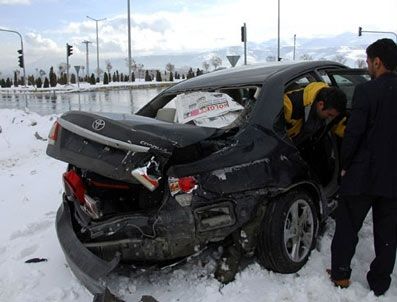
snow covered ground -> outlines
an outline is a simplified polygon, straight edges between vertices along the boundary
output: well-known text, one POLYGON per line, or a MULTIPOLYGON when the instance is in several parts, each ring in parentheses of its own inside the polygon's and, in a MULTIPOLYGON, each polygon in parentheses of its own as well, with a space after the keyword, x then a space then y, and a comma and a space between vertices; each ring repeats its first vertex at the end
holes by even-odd
MULTIPOLYGON (((55 116, 44 116, 17 110, 1 109, 0 114, 0 279, 0 301, 12 302, 17 301, 72 301, 83 302, 92 300, 92 296, 78 281, 69 270, 56 237, 54 222, 57 209, 60 203, 62 190, 61 175, 67 165, 46 156, 46 138, 55 116), (33 263, 25 263, 26 259, 37 258, 46 258, 47 262, 33 263)), ((397 269, 395 269, 391 288, 384 297, 377 298, 370 292, 365 279, 365 274, 374 253, 372 243, 372 225, 368 218, 360 235, 361 239, 353 263, 352 286, 348 289, 344 290, 333 287, 324 270, 330 266, 330 247, 334 226, 333 220, 328 220, 326 232, 313 252, 306 266, 298 274, 284 275, 276 274, 265 270, 255 263, 250 264, 239 273, 235 281, 223 287, 213 277, 212 273, 215 267, 214 257, 210 254, 205 257, 198 258, 171 271, 146 273, 138 276, 111 276, 110 287, 127 301, 139 301, 143 295, 151 295, 159 301, 204 301, 208 302, 227 301, 346 301, 397 301, 397 269)))
POLYGON ((55 87, 41 88, 37 88, 34 86, 29 85, 25 88, 22 84, 16 87, 14 86, 7 88, 0 88, 0 94, 20 93, 24 93, 28 94, 33 92, 46 93, 61 93, 80 92, 102 90, 127 89, 129 88, 134 89, 138 89, 154 87, 167 87, 181 81, 181 79, 176 79, 172 82, 168 81, 145 81, 142 79, 138 79, 133 82, 111 82, 105 85, 101 82, 92 85, 87 82, 82 82, 78 84, 73 84, 63 85, 59 84, 55 87))

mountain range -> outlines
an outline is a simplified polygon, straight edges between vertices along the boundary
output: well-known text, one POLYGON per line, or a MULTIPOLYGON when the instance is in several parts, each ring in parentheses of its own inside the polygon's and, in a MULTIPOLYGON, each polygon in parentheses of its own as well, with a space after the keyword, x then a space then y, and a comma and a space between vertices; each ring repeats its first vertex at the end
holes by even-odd
MULTIPOLYGON (((357 67, 359 60, 365 60, 365 48, 375 40, 384 37, 378 34, 368 34, 359 38, 357 34, 351 33, 345 33, 330 37, 301 38, 297 37, 295 49, 295 60, 307 59, 311 60, 324 59, 338 61, 352 67, 357 67)), ((229 67, 231 66, 227 58, 228 55, 241 55, 236 66, 244 64, 244 53, 243 43, 238 45, 215 49, 209 49, 193 51, 160 53, 153 52, 152 54, 132 56, 137 63, 142 64, 144 69, 154 69, 165 70, 165 66, 169 63, 173 64, 176 70, 182 72, 187 71, 191 66, 194 70, 197 68, 203 69, 203 61, 209 61, 214 55, 222 59, 222 67, 229 67)), ((247 42, 247 62, 250 64, 268 61, 275 60, 277 56, 277 38, 259 43, 247 42)), ((50 66, 52 65, 56 71, 60 63, 64 61, 60 58, 55 62, 54 57, 46 56, 30 63, 27 69, 27 74, 35 74, 38 70, 42 69, 48 73, 50 66)), ((284 60, 292 60, 294 51, 293 40, 288 41, 281 39, 280 46, 280 57, 284 60)), ((127 72, 126 56, 107 59, 112 65, 112 71, 127 72)), ((85 55, 83 56, 75 56, 70 57, 70 66, 79 65, 85 66, 85 55)), ((96 59, 95 52, 90 52, 90 73, 96 69, 96 59)), ((105 59, 101 58, 100 67, 105 70, 105 59)), ((214 66, 210 65, 209 70, 214 69, 214 66)), ((3 76, 8 72, 5 69, 3 76)))

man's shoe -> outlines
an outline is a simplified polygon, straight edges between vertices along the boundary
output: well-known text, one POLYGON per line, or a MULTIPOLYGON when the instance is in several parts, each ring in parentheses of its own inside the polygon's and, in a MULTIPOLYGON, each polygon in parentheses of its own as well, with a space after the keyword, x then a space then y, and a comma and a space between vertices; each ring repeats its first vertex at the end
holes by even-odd
POLYGON ((331 280, 334 284, 337 287, 344 288, 348 288, 350 286, 351 282, 349 279, 333 280, 331 278, 331 280))
POLYGON ((370 270, 367 274, 367 280, 370 288, 374 293, 374 295, 378 297, 384 295, 389 288, 391 283, 391 277, 389 276, 385 276, 381 277, 381 276, 376 274, 371 271, 370 270))
POLYGON ((332 270, 328 269, 326 271, 328 274, 331 281, 332 283, 333 281, 334 286, 341 288, 347 288, 349 287, 351 283, 350 279, 344 279, 336 280, 332 279, 331 275, 331 271, 332 270))

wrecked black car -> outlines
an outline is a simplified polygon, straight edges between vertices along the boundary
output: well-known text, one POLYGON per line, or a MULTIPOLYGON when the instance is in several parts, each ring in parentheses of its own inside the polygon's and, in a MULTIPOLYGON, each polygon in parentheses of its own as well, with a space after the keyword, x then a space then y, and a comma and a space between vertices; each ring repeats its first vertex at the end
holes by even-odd
POLYGON ((305 264, 316 242, 320 224, 335 209, 339 171, 339 140, 327 131, 302 154, 287 136, 283 111, 283 92, 303 87, 314 81, 321 81, 344 89, 350 101, 355 85, 366 80, 362 70, 354 70, 330 61, 315 62, 296 62, 246 66, 213 72, 178 83, 165 90, 133 115, 71 111, 64 114, 56 121, 50 133, 47 155, 70 164, 63 176, 65 188, 62 203, 57 215, 56 227, 59 240, 71 269, 92 293, 103 293, 106 286, 101 280, 121 263, 149 263, 180 259, 196 253, 210 243, 222 243, 233 235, 247 254, 256 255, 257 261, 265 268, 282 273, 296 272, 305 264))

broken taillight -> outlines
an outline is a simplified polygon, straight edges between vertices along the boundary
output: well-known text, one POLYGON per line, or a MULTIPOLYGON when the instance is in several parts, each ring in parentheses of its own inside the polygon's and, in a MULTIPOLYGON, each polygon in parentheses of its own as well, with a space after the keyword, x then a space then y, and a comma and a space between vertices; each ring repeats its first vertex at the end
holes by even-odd
POLYGON ((140 167, 135 169, 131 171, 131 175, 134 177, 142 184, 148 189, 151 191, 153 191, 159 186, 159 182, 161 178, 159 167, 159 163, 156 161, 154 157, 153 157, 147 162, 146 166, 140 167))
POLYGON ((85 192, 85 188, 81 178, 74 170, 69 170, 63 174, 63 178, 65 186, 65 191, 71 193, 79 202, 82 206, 85 202, 84 196, 85 192))
POLYGON ((58 122, 59 121, 55 121, 50 131, 48 138, 48 144, 54 145, 58 137, 58 133, 61 126, 60 125, 58 122))
POLYGON ((178 178, 170 177, 168 181, 171 195, 173 196, 176 194, 181 192, 186 193, 190 193, 197 188, 197 180, 192 176, 188 176, 186 177, 178 178))
POLYGON ((184 177, 179 179, 178 182, 180 188, 182 192, 189 193, 196 188, 197 184, 197 182, 195 178, 191 176, 187 177, 184 177))
POLYGON ((84 184, 80 176, 73 170, 69 170, 63 174, 63 178, 65 187, 66 194, 73 195, 75 199, 79 202, 81 208, 84 212, 90 216, 95 219, 99 219, 102 215, 100 208, 100 202, 97 200, 86 194, 86 189, 84 184))
POLYGON ((81 206, 81 207, 86 213, 92 217, 92 218, 97 219, 101 218, 103 214, 102 213, 100 210, 100 201, 95 199, 90 196, 86 194, 84 196, 84 202, 85 200, 84 206, 81 206))

